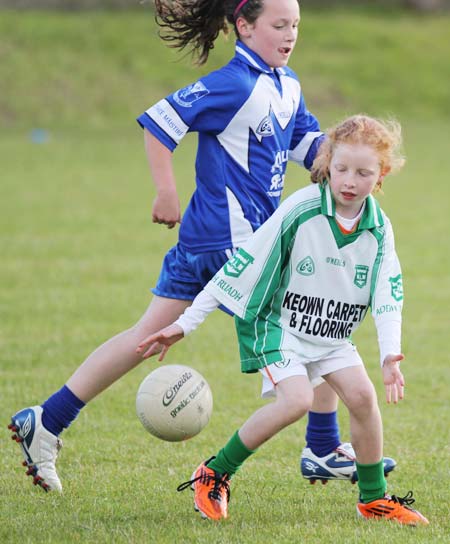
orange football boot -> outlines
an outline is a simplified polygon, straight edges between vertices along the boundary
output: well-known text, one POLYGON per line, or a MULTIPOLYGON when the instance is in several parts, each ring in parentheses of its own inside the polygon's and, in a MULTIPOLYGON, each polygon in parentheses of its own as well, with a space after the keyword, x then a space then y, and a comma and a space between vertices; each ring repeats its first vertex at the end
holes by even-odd
POLYGON ((412 491, 409 491, 405 497, 400 498, 394 495, 390 496, 386 494, 384 498, 365 503, 361 502, 357 504, 357 511, 359 515, 367 519, 371 519, 375 518, 380 519, 394 520, 401 524, 414 526, 419 525, 429 525, 428 519, 419 512, 409 507, 415 502, 412 491))
POLYGON ((230 496, 229 478, 227 474, 220 474, 207 466, 207 463, 213 459, 212 457, 200 465, 193 474, 191 480, 183 483, 176 490, 181 491, 190 487, 194 492, 194 509, 200 513, 202 517, 217 520, 228 517, 228 504, 230 496))

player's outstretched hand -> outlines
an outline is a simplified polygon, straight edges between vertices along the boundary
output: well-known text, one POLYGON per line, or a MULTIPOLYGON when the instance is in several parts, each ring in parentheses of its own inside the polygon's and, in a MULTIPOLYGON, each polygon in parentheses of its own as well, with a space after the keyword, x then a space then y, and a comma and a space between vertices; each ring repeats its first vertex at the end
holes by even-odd
POLYGON ((405 383, 403 375, 400 369, 400 363, 404 358, 404 354, 391 354, 386 356, 382 368, 383 376, 383 380, 385 387, 387 403, 391 403, 391 401, 395 403, 404 398, 404 387, 405 383))
POLYGON ((137 347, 136 351, 139 355, 143 353, 142 358, 145 359, 150 357, 160 352, 160 355, 157 361, 162 361, 170 347, 172 345, 184 337, 183 329, 179 325, 173 324, 145 338, 137 347))

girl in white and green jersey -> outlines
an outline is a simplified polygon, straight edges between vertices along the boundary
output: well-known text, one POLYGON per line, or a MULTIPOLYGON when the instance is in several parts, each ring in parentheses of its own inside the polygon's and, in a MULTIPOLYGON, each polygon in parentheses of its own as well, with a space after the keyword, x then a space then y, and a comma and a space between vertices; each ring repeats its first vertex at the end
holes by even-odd
POLYGON ((401 139, 400 125, 358 115, 344 121, 329 131, 312 168, 312 185, 300 190, 284 201, 278 209, 219 271, 178 320, 146 341, 147 356, 161 351, 161 361, 170 346, 197 327, 213 309, 222 304, 234 312, 239 341, 242 371, 246 373, 260 372, 263 377, 263 396, 275 395, 275 401, 257 410, 214 457, 199 465, 190 481, 180 486, 180 490, 190 486, 194 489, 195 508, 205 517, 216 519, 227 517, 230 479, 243 463, 261 445, 285 427, 301 418, 311 407, 314 386, 326 379, 349 409, 352 441, 355 450, 360 496, 356 509, 363 518, 384 517, 409 525, 428 524, 426 518, 408 506, 414 501, 411 492, 404 498, 386 495, 386 483, 383 471, 383 446, 382 423, 375 391, 351 337, 370 309, 377 329, 381 363, 387 402, 403 399, 404 380, 400 368, 401 313, 403 298, 401 269, 395 250, 391 224, 371 194, 381 188, 385 176, 403 165, 399 150, 401 139))

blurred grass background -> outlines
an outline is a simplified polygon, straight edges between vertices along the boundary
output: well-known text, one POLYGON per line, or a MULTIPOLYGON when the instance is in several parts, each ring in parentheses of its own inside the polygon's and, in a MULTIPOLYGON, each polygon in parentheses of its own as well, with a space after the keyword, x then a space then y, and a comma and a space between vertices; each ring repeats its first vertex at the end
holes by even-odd
MULTIPOLYGON (((132 124, 134 118, 143 108, 182 85, 224 64, 233 54, 234 42, 232 34, 227 41, 219 37, 208 64, 201 68, 192 66, 189 59, 168 48, 158 37, 150 8, 144 4, 140 10, 130 11, 58 12, 0 11, 0 18, 2 91, 0 97, 0 123, 7 128, 37 126, 98 128, 119 125, 124 128, 132 124)), ((425 14, 397 9, 351 8, 336 7, 331 14, 321 9, 303 8, 299 42, 289 64, 300 76, 309 107, 321 117, 326 113, 342 115, 356 110, 381 115, 389 112, 402 117, 449 119, 450 112, 448 16, 425 14)))
MULTIPOLYGON (((449 532, 449 359, 447 350, 450 298, 449 264, 450 84, 449 15, 417 13, 394 6, 343 2, 326 9, 304 1, 299 43, 290 63, 300 76, 307 103, 324 127, 350 113, 363 111, 373 115, 398 117, 404 127, 406 166, 401 173, 387 180, 380 202, 393 222, 405 279, 404 335, 406 398, 398 407, 385 406, 373 326, 369 317, 355 339, 378 390, 385 428, 385 452, 400 463, 390 480, 390 491, 401 495, 414 488, 418 508, 431 519, 431 527, 414 531, 390 525, 356 522, 354 512, 357 489, 344 483, 311 487, 299 477, 298 458, 304 443, 304 421, 285 430, 251 459, 233 482, 229 521, 223 524, 202 523, 193 514, 189 493, 179 496, 174 491, 202 459, 214 453, 260 403, 258 378, 240 376, 233 323, 217 311, 199 331, 172 349, 168 362, 192 365, 206 376, 214 392, 214 413, 210 424, 199 436, 183 444, 165 444, 145 433, 134 413, 134 397, 139 384, 156 362, 146 362, 93 401, 64 436, 65 444, 58 467, 65 489, 64 496, 45 495, 24 477, 17 446, 11 443, 6 427, 10 415, 23 406, 40 403, 55 390, 99 343, 136 321, 145 309, 165 251, 176 241, 177 233, 151 224, 151 204, 154 195, 136 117, 158 99, 226 62, 233 54, 233 39, 219 39, 206 67, 196 67, 159 41, 148 3, 130 11, 64 12, 0 10, 0 352, 0 411, 3 423, 0 429, 0 542, 9 542, 189 542, 258 543, 262 542, 361 543, 399 539, 406 543, 447 542, 449 532)), ((183 207, 192 193, 196 137, 190 134, 174 155, 178 186, 183 207)), ((291 165, 285 195, 308 182, 308 174, 291 165)), ((343 408, 339 412, 343 439, 348 439, 348 418, 343 408)))

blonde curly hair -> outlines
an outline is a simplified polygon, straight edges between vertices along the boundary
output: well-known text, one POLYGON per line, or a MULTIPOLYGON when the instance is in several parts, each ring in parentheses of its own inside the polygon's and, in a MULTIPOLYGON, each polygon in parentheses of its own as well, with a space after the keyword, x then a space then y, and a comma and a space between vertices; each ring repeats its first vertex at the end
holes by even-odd
MULTIPOLYGON (((311 182, 316 183, 322 183, 329 180, 330 174, 329 168, 334 149, 340 143, 367 145, 373 147, 379 156, 381 171, 386 173, 400 170, 406 161, 401 152, 402 141, 401 126, 396 120, 381 120, 362 114, 357 114, 346 119, 326 131, 326 137, 320 147, 311 169, 311 182)), ((382 180, 380 178, 373 192, 381 190, 382 180)))

